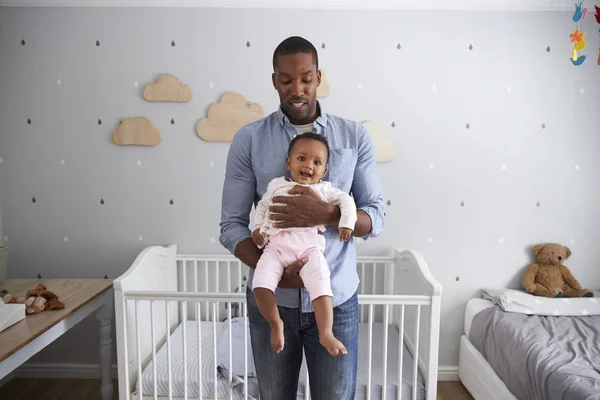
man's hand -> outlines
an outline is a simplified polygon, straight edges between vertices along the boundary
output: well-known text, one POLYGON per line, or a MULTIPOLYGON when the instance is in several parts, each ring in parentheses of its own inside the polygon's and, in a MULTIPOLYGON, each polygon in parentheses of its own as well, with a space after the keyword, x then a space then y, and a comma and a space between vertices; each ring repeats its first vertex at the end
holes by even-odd
POLYGON ((352 234, 353 230, 348 228, 339 228, 339 233, 340 241, 348 241, 350 238, 352 234))
POLYGON ((262 247, 266 244, 268 236, 266 234, 260 233, 260 228, 256 229, 252 232, 252 239, 256 246, 261 247, 262 247))
POLYGON ((333 205, 323 201, 314 190, 308 187, 298 185, 288 191, 291 196, 277 196, 273 198, 273 203, 280 203, 283 205, 271 205, 269 209, 271 213, 270 217, 275 227, 280 228, 305 227, 311 227, 321 225, 328 225, 339 221, 340 213, 339 207, 333 205))
POLYGON ((279 283, 277 287, 284 288, 303 288, 304 284, 299 274, 299 272, 309 259, 305 256, 304 258, 296 261, 285 268, 284 269, 283 274, 279 283))

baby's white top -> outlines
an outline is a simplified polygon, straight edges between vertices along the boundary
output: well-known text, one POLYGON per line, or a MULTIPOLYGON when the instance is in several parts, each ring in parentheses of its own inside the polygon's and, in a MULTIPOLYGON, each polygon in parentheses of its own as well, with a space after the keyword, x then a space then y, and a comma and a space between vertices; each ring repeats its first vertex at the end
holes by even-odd
MULTIPOLYGON (((270 182, 264 195, 257 205, 252 231, 259 228, 261 233, 266 233, 271 236, 282 230, 299 231, 313 229, 315 227, 303 228, 276 228, 270 218, 269 206, 273 204, 272 198, 276 196, 289 196, 288 191, 294 187, 299 185, 308 187, 315 191, 323 201, 339 206, 341 211, 341 217, 339 223, 339 228, 348 228, 354 230, 357 218, 356 206, 353 199, 350 195, 331 185, 331 183, 322 181, 314 184, 301 184, 284 177, 279 177, 274 179, 270 182)), ((321 225, 317 227, 320 231, 324 231, 325 227, 321 225)))

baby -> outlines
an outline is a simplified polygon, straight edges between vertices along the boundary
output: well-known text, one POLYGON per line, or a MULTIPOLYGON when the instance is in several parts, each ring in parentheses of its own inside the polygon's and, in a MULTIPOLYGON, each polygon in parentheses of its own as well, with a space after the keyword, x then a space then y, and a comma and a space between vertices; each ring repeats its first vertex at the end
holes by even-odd
POLYGON ((284 268, 300 258, 307 257, 308 261, 302 268, 299 273, 310 296, 319 333, 320 342, 332 356, 348 354, 345 346, 333 335, 332 328, 333 322, 332 291, 329 278, 330 272, 323 253, 325 249, 325 237, 319 233, 325 231, 325 226, 279 229, 272 224, 268 211, 274 196, 287 195, 289 190, 298 185, 310 187, 326 202, 340 206, 339 236, 340 240, 349 241, 357 220, 356 207, 350 195, 321 180, 327 170, 326 166, 329 158, 329 147, 325 138, 315 133, 298 134, 290 143, 286 162, 291 178, 280 177, 272 180, 269 184, 266 192, 257 206, 252 229, 252 239, 258 247, 264 247, 264 251, 256 267, 253 280, 253 290, 259 310, 271 326, 271 342, 273 350, 278 353, 282 351, 284 346, 284 325, 279 315, 274 292, 280 281, 284 268))

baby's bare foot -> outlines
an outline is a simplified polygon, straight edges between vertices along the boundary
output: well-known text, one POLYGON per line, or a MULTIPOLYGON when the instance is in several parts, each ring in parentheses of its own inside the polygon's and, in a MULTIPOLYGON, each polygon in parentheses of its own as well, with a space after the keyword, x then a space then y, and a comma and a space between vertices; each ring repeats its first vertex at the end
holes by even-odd
POLYGON ((284 344, 284 326, 283 322, 280 318, 279 321, 271 325, 271 340, 272 348, 274 352, 279 353, 283 350, 284 344))
POLYGON ((340 355, 346 355, 347 351, 344 345, 337 339, 335 337, 332 332, 326 332, 324 333, 320 333, 320 343, 326 348, 330 355, 335 356, 340 355))

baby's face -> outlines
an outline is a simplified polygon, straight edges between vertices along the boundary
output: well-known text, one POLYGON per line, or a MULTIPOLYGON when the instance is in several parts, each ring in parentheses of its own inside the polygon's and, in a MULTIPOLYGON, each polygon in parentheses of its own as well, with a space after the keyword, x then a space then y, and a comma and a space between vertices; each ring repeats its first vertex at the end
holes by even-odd
POLYGON ((286 163, 292 179, 296 182, 304 184, 311 184, 319 182, 327 170, 326 166, 327 160, 327 149, 324 143, 313 139, 303 139, 296 142, 291 152, 290 157, 286 158, 286 163))

